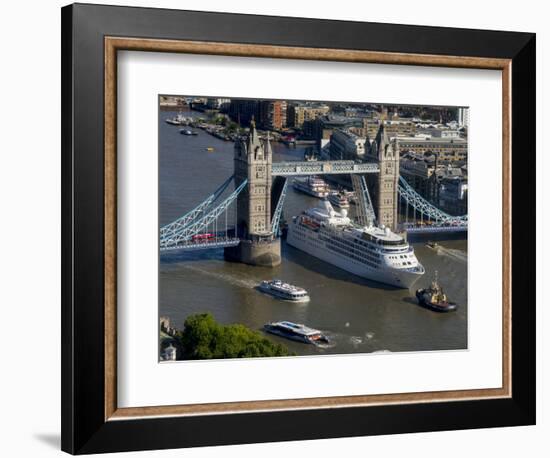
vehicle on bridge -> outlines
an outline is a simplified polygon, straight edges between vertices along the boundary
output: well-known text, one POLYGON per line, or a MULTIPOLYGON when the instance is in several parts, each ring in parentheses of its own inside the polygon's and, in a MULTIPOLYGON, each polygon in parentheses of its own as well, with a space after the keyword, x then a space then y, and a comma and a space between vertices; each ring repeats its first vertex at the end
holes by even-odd
POLYGON ((203 242, 208 241, 216 237, 215 236, 213 233, 200 233, 202 234, 197 234, 192 236, 192 241, 195 242, 203 242))

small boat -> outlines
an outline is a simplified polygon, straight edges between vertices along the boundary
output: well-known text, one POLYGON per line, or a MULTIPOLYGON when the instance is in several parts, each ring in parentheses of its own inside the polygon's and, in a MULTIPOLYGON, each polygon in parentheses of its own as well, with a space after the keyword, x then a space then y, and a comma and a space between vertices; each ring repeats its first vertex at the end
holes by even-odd
POLYGON ((434 278, 429 288, 419 289, 416 292, 416 296, 420 305, 436 312, 446 312, 455 311, 457 308, 457 304, 449 301, 441 286, 438 284, 438 275, 436 270, 434 278))
POLYGON ((350 204, 349 201, 345 195, 336 191, 333 191, 329 193, 328 198, 329 202, 334 206, 341 208, 349 208, 350 204))
POLYGON ((191 136, 192 135, 197 135, 196 133, 189 129, 181 129, 179 132, 181 133, 179 134, 191 136))
POLYGON ((274 297, 288 301, 297 302, 306 302, 310 300, 308 293, 305 289, 281 281, 281 280, 274 279, 272 280, 263 280, 258 286, 259 290, 274 297))
POLYGON ((214 147, 207 147, 206 150, 208 152, 212 152, 214 151, 214 147))
POLYGON ((433 249, 433 250, 437 250, 441 247, 440 246, 437 242, 432 241, 428 241, 426 245, 427 247, 433 249))
POLYGON ((329 188, 325 181, 317 176, 312 176, 305 179, 298 179, 294 180, 293 185, 294 189, 303 193, 319 198, 326 198, 329 193, 329 188))
POLYGON ((329 338, 316 329, 310 328, 302 324, 299 324, 288 321, 282 321, 278 322, 271 322, 264 325, 264 330, 269 333, 292 340, 304 343, 317 345, 323 343, 329 343, 329 338))
POLYGON ((180 113, 181 114, 179 114, 173 118, 169 118, 165 120, 166 122, 167 123, 171 125, 182 125, 186 123, 187 122, 187 118, 180 113))

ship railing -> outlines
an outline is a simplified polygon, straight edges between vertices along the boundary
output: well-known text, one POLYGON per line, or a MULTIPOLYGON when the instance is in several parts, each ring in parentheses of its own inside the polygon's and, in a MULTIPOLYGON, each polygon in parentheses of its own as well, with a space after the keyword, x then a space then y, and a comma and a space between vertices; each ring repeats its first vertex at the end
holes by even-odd
POLYGON ((400 249, 399 248, 389 249, 380 248, 380 252, 388 254, 398 254, 409 253, 413 251, 413 248, 409 246, 408 247, 404 247, 400 249))

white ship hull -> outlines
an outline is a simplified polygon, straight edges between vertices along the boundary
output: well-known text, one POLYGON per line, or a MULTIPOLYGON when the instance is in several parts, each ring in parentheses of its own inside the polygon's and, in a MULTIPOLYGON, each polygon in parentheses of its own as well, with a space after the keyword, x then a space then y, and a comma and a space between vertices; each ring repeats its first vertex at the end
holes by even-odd
POLYGON ((408 269, 404 268, 399 269, 382 265, 377 268, 371 267, 363 263, 331 250, 327 247, 325 243, 318 238, 318 233, 312 231, 308 231, 308 236, 304 237, 296 236, 293 229, 294 223, 290 225, 287 237, 287 243, 292 246, 305 252, 317 258, 358 276, 370 280, 386 284, 400 288, 409 289, 424 273, 423 269, 419 271, 412 268, 408 269))
POLYGON ((291 296, 268 286, 262 284, 257 288, 262 292, 272 296, 281 300, 292 302, 301 303, 309 302, 310 298, 309 295, 303 296, 298 298, 294 298, 291 296))

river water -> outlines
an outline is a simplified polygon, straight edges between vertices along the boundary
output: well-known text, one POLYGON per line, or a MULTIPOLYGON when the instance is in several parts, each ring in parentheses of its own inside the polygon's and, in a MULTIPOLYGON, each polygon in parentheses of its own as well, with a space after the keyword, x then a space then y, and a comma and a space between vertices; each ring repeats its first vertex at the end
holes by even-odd
MULTIPOLYGON (((463 239, 438 241, 443 248, 437 252, 425 246, 426 240, 412 242, 416 255, 426 269, 426 273, 412 288, 427 287, 436 269, 449 298, 459 304, 457 312, 442 315, 417 306, 413 291, 395 289, 361 279, 282 243, 282 264, 275 268, 262 268, 224 261, 222 248, 162 257, 159 268, 160 315, 170 317, 173 326, 182 329, 185 318, 190 314, 209 312, 222 324, 241 323, 258 331, 268 321, 288 320, 305 324, 321 330, 330 337, 331 344, 322 348, 290 341, 266 334, 272 340, 283 343, 299 355, 326 354, 464 349, 467 345, 467 242, 463 239), (253 289, 262 279, 280 278, 307 289, 312 300, 306 304, 295 304, 274 299, 253 289)), ((197 136, 180 135, 178 127, 166 124, 164 119, 175 116, 175 112, 159 111, 160 226, 172 221, 196 206, 233 174, 233 143, 220 140, 199 129, 197 136), (213 147, 215 152, 207 152, 206 147, 213 147)), ((318 203, 317 199, 296 192, 289 186, 283 213, 287 219, 318 203)), ((302 159, 304 150, 273 143, 274 161, 302 159)))

